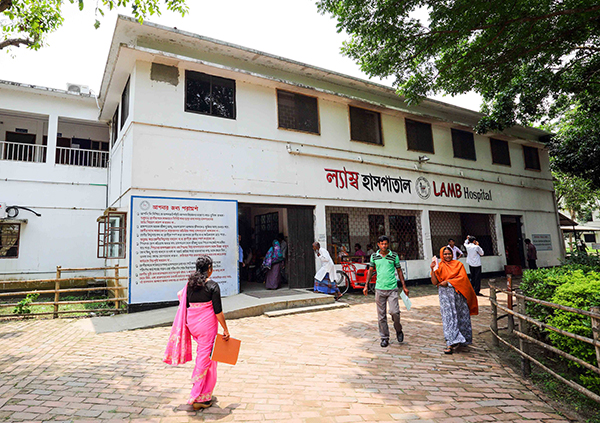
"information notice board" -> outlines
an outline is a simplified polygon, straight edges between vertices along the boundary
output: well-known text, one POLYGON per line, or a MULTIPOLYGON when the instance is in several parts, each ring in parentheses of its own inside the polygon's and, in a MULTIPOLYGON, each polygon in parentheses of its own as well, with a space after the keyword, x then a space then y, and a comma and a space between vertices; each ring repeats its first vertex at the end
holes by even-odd
POLYGON ((204 254, 209 255, 213 261, 213 274, 211 278, 219 284, 222 296, 238 294, 237 201, 160 197, 131 196, 130 241, 130 261, 129 304, 135 304, 172 301, 177 300, 177 292, 183 288, 191 272, 195 270, 195 262, 198 256, 204 254))

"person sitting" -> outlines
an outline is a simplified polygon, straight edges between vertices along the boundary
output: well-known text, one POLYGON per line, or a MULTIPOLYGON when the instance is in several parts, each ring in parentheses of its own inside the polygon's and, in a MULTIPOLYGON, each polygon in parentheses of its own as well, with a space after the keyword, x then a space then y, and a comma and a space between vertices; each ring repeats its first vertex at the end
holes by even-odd
POLYGON ((372 244, 367 244, 366 248, 367 248, 366 256, 369 257, 376 252, 373 249, 373 248, 372 244))
POLYGON ((357 243, 356 243, 354 247, 355 249, 354 255, 356 258, 355 262, 364 263, 364 259, 366 255, 366 254, 362 249, 361 245, 357 243))

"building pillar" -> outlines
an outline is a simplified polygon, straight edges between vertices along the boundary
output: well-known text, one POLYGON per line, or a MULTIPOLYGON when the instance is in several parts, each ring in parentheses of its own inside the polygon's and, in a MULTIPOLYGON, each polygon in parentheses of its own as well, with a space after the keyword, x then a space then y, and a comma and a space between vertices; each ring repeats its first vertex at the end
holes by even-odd
POLYGON ((58 115, 52 114, 48 116, 48 124, 47 145, 46 164, 53 166, 55 165, 56 151, 57 143, 58 121, 58 115))
POLYGON ((434 252, 432 246, 430 225, 429 210, 424 209, 426 210, 422 210, 421 219, 421 224, 422 230, 421 237, 423 244, 423 250, 424 258, 427 262, 428 266, 431 259, 435 253, 434 252))

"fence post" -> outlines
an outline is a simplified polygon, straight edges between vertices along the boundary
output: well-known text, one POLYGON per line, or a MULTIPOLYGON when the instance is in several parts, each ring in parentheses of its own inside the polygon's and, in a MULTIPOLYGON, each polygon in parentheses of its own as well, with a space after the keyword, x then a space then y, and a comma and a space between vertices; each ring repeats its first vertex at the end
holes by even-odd
MULTIPOLYGON (((513 306, 512 283, 512 275, 507 273, 507 291, 509 292, 507 295, 507 308, 512 311, 513 310, 513 306)), ((508 330, 508 334, 512 334, 514 330, 514 317, 511 313, 507 315, 508 330)))
POLYGON ((57 266, 56 273, 55 287, 54 306, 54 313, 53 317, 54 319, 58 318, 58 311, 59 307, 58 303, 60 294, 59 290, 60 290, 61 267, 62 266, 57 266))
MULTIPOLYGON (((531 364, 529 360, 521 356, 521 367, 522 373, 524 377, 529 377, 531 373, 531 364)), ((529 323, 525 321, 525 319, 519 317, 519 331, 526 335, 530 335, 529 327, 529 323)), ((526 315, 526 305, 525 300, 522 296, 517 298, 518 313, 524 316, 526 315)), ((519 349, 526 354, 529 354, 528 342, 521 338, 519 338, 519 349)))
MULTIPOLYGON (((593 335, 593 339, 598 342, 600 339, 600 319, 592 318, 591 319, 592 331, 593 335)), ((598 366, 600 366, 600 347, 595 345, 595 349, 598 366)), ((596 314, 600 314, 600 306, 594 306, 590 308, 590 311, 596 314)))
MULTIPOLYGON (((115 265, 115 277, 114 282, 115 288, 119 287, 120 286, 119 281, 119 264, 115 265)), ((116 298, 119 298, 121 295, 121 291, 119 290, 115 290, 114 293, 116 298)), ((120 301, 115 301, 115 309, 119 310, 120 306, 120 301)))
MULTIPOLYGON (((490 284, 490 300, 492 312, 492 318, 490 326, 493 334, 498 335, 498 322, 497 317, 498 319, 497 307, 495 303, 497 300, 495 285, 490 284)), ((496 336, 492 335, 492 343, 495 347, 499 347, 499 341, 496 336)))

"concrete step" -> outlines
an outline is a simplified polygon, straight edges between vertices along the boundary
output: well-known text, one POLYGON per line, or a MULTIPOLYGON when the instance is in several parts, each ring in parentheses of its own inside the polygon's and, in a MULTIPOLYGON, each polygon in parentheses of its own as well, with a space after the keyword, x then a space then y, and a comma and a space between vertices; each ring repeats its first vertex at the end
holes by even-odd
POLYGON ((349 304, 345 303, 341 303, 337 303, 327 304, 312 306, 287 309, 272 311, 265 312, 264 315, 271 317, 279 317, 281 316, 297 314, 313 312, 324 311, 335 309, 349 307, 349 304))

